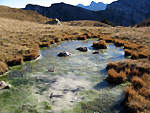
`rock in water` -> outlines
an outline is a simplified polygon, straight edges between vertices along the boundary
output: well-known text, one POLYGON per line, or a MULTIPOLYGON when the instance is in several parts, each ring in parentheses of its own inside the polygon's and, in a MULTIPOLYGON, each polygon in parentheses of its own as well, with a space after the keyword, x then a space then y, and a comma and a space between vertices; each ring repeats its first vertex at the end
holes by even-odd
POLYGON ((90 50, 86 47, 79 47, 75 49, 78 50, 82 52, 86 52, 90 50))
POLYGON ((54 68, 50 68, 48 71, 50 72, 54 72, 56 68, 57 67, 52 67, 54 68))
POLYGON ((51 93, 49 97, 51 99, 55 97, 56 98, 60 98, 64 95, 53 95, 53 93, 51 93))
POLYGON ((62 25, 60 21, 56 18, 50 21, 46 22, 46 24, 55 25, 62 25))
POLYGON ((61 52, 57 55, 60 57, 64 57, 71 56, 71 53, 70 53, 66 51, 62 52, 61 52))
POLYGON ((0 89, 8 89, 12 86, 11 85, 6 83, 5 81, 1 81, 0 84, 0 89))
POLYGON ((95 51, 97 52, 93 52, 92 54, 99 54, 99 52, 95 51))

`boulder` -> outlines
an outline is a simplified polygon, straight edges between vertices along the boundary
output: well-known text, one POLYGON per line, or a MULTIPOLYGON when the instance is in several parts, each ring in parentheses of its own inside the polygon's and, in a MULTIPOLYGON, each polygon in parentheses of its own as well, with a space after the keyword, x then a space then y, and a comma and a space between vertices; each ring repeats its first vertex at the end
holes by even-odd
POLYGON ((56 18, 50 21, 46 22, 46 24, 55 25, 62 25, 60 21, 56 18))
POLYGON ((71 53, 70 53, 66 51, 62 52, 61 52, 57 55, 60 57, 64 57, 71 56, 71 53))
POLYGON ((82 52, 86 52, 90 50, 86 47, 79 47, 75 49, 78 50, 82 52))
POLYGON ((6 83, 5 81, 1 81, 0 84, 0 90, 3 89, 10 89, 11 85, 6 83))

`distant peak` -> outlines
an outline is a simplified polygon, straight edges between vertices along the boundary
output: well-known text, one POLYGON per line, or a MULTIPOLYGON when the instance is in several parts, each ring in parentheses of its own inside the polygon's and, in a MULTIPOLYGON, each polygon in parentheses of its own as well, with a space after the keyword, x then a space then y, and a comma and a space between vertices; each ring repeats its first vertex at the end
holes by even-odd
POLYGON ((91 1, 90 5, 85 6, 82 4, 78 4, 77 6, 90 10, 95 11, 101 10, 105 10, 107 5, 109 4, 104 4, 103 2, 99 2, 91 1))
POLYGON ((91 3, 97 3, 95 1, 91 1, 91 3))

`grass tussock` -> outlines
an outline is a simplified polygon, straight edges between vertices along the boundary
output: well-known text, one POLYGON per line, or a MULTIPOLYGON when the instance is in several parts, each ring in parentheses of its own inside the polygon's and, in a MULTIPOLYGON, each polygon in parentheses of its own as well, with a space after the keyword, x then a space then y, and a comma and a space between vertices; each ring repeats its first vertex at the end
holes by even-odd
POLYGON ((6 60, 7 65, 9 66, 22 65, 23 63, 23 56, 19 55, 18 56, 14 56, 13 58, 13 55, 10 59, 6 60))
POLYGON ((150 101, 146 100, 143 96, 139 95, 135 95, 134 97, 129 97, 129 101, 128 106, 129 111, 133 113, 133 112, 136 113, 146 112, 147 111, 148 113, 149 109, 149 108, 146 107, 150 107, 150 101))
POLYGON ((131 72, 131 69, 129 68, 125 68, 125 72, 128 76, 131 72))
POLYGON ((145 84, 145 83, 142 79, 137 76, 134 76, 131 81, 134 88, 134 89, 138 89, 142 88, 145 84))
POLYGON ((81 36, 79 36, 78 35, 77 40, 86 40, 87 38, 87 36, 85 35, 81 36))
POLYGON ((136 44, 130 42, 126 42, 124 45, 125 50, 126 49, 133 50, 137 50, 139 46, 136 44))
POLYGON ((108 77, 106 79, 108 82, 118 84, 125 82, 126 78, 126 76, 125 72, 122 71, 118 73, 115 71, 117 70, 111 69, 109 70, 108 71, 108 77))
POLYGON ((106 69, 108 70, 114 68, 112 69, 117 69, 118 67, 118 63, 116 62, 109 62, 107 65, 106 69))
POLYGON ((8 67, 7 64, 6 64, 2 62, 0 62, 0 74, 2 74, 8 71, 8 67))
POLYGON ((119 47, 124 46, 124 42, 125 43, 122 39, 114 39, 113 42, 115 45, 115 46, 119 47))
POLYGON ((132 50, 126 49, 124 49, 125 55, 126 56, 131 56, 132 52, 132 50))
POLYGON ((139 92, 135 91, 135 89, 131 86, 125 89, 125 94, 124 99, 122 103, 122 104, 126 109, 128 112, 133 113, 137 113, 146 112, 148 113, 150 110, 150 100, 146 98, 144 97, 146 96, 142 96, 139 92))
POLYGON ((100 42, 93 42, 93 43, 92 47, 98 49, 107 49, 107 43, 103 40, 98 41, 100 42))
POLYGON ((141 59, 137 60, 130 60, 122 61, 117 63, 117 68, 110 65, 113 65, 113 63, 108 64, 112 68, 108 68, 108 76, 106 79, 109 83, 119 84, 123 82, 119 82, 117 81, 121 79, 118 77, 126 78, 124 79, 125 81, 127 80, 132 83, 131 84, 127 89, 126 87, 125 91, 124 98, 122 102, 123 107, 129 112, 133 113, 150 112, 150 89, 150 71, 148 71, 150 68, 149 64, 149 60, 145 59, 141 59))
POLYGON ((125 55, 126 56, 131 56, 131 59, 139 59, 148 58, 150 55, 149 51, 145 49, 132 50, 128 49, 124 49, 125 55))

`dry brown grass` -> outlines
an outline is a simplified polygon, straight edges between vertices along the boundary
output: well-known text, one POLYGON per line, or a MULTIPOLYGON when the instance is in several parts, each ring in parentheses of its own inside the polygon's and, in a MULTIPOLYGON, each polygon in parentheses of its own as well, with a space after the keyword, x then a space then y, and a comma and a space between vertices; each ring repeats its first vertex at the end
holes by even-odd
POLYGON ((6 7, 8 6, 0 6, 0 13, 1 11, 0 16, 0 18, 14 19, 16 20, 23 21, 27 21, 39 23, 44 23, 50 20, 52 20, 46 17, 41 15, 34 11, 26 11, 21 9, 6 7))
MULTIPOLYGON (((119 27, 121 26, 115 27, 91 27, 84 25, 83 27, 79 26, 74 26, 64 25, 60 26, 52 25, 45 25, 41 24, 33 23, 32 22, 36 22, 42 23, 48 19, 40 16, 38 17, 32 15, 36 14, 31 11, 31 16, 26 17, 25 15, 30 15, 30 12, 25 12, 28 14, 23 14, 22 10, 17 9, 13 9, 10 11, 6 11, 7 7, 2 7, 1 9, 2 15, 0 19, 0 58, 0 74, 1 74, 7 71, 9 67, 8 66, 16 65, 21 64, 25 61, 34 59, 39 56, 38 50, 39 52, 39 47, 48 47, 53 43, 65 40, 71 40, 91 38, 99 38, 104 40, 108 42, 112 42, 116 43, 116 45, 120 46, 124 44, 125 50, 130 56, 137 60, 127 60, 117 63, 111 63, 107 65, 107 70, 114 69, 109 72, 114 81, 118 83, 123 82, 127 79, 127 80, 131 80, 132 77, 137 75, 141 79, 143 80, 145 85, 141 88, 135 91, 134 87, 130 88, 125 91, 125 100, 128 96, 126 103, 125 103, 129 108, 134 110, 138 112, 139 111, 135 109, 141 109, 141 102, 142 104, 146 101, 141 101, 139 98, 145 98, 147 102, 150 98, 150 83, 149 85, 150 79, 150 62, 149 58, 150 54, 150 27, 145 28, 141 28, 119 27), (147 78, 143 75, 145 72, 148 76, 147 78), (141 95, 137 98, 134 98, 135 95, 141 95), (36 18, 41 18, 41 20, 36 20, 36 18), (138 102, 134 106, 133 102, 138 102), (3 12, 7 12, 6 15, 3 12), (18 21, 12 19, 18 19, 18 21), (28 21, 33 21, 31 22, 27 22, 28 21), (14 16, 10 15, 13 14, 14 16)), ((147 111, 150 104, 146 104, 146 108, 143 112, 147 111)))
POLYGON ((125 82, 126 78, 126 76, 125 72, 122 71, 118 73, 118 72, 115 71, 117 70, 111 69, 109 70, 108 71, 108 77, 106 79, 108 82, 117 84, 125 82))
POLYGON ((145 83, 142 79, 137 76, 134 76, 131 81, 134 88, 134 89, 138 89, 142 88, 145 84, 145 83))
POLYGON ((107 43, 103 40, 98 41, 100 42, 93 42, 93 43, 92 47, 98 49, 106 49, 107 47, 107 43))
POLYGON ((111 26, 103 23, 99 21, 95 21, 85 20, 81 20, 79 21, 73 21, 63 22, 64 25, 73 26, 78 26, 82 27, 86 26, 90 27, 88 26, 93 27, 111 27, 111 26))
POLYGON ((124 49, 125 55, 126 56, 131 56, 132 52, 132 50, 126 49, 124 49))
MULTIPOLYGON (((122 103, 122 104, 126 109, 127 111, 133 113, 133 112, 136 113, 146 112, 144 113, 148 112, 146 113, 150 112, 150 100, 144 96, 140 94, 141 93, 135 91, 132 86, 129 87, 125 89, 125 94, 124 99, 122 103)), ((147 90, 143 90, 143 89, 142 87, 140 90, 142 89, 142 91, 146 92, 145 91, 147 90)))
POLYGON ((116 62, 109 62, 109 65, 108 63, 106 69, 108 70, 114 68, 112 69, 117 69, 118 67, 118 63, 116 62))
POLYGON ((122 39, 114 39, 113 42, 115 45, 115 46, 119 47, 124 46, 124 42, 125 43, 122 39))
MULTIPOLYGON (((0 55, 0 61, 9 66, 19 65, 23 63, 25 61, 32 60, 38 57, 39 55, 39 47, 48 47, 52 44, 65 40, 84 40, 88 38, 98 38, 100 37, 100 33, 99 28, 95 27, 80 27, 76 26, 72 27, 73 26, 69 26, 61 25, 63 26, 51 25, 39 24, 31 22, 24 21, 20 21, 11 19, 0 18, 1 19, 0 24, 0 50, 1 48, 0 55)), ((7 9, 9 7, 3 7, 7 9)), ((17 9, 11 9, 14 10, 19 10, 17 9)), ((7 70, 6 68, 5 71, 7 70)))
POLYGON ((122 104, 127 111, 132 113, 132 112, 136 113, 143 112, 150 112, 150 108, 149 110, 150 104, 150 71, 147 70, 150 70, 150 66, 148 65, 150 62, 148 59, 141 59, 137 60, 127 60, 116 63, 114 64, 118 66, 114 68, 112 67, 113 63, 108 64, 112 68, 108 68, 108 76, 106 79, 108 82, 118 84, 123 82, 125 81, 119 82, 118 83, 118 79, 121 75, 122 78, 126 76, 126 78, 125 80, 131 81, 132 85, 125 89, 125 93, 124 98, 122 102, 122 104), (117 72, 120 71, 120 73, 117 72), (123 74, 120 74, 121 73, 123 74))
POLYGON ((0 63, 0 74, 2 74, 6 72, 7 70, 8 72, 8 67, 5 63, 1 62, 0 63))
POLYGON ((129 68, 125 68, 125 72, 128 76, 131 72, 131 69, 129 68))
POLYGON ((132 112, 139 113, 147 111, 148 112, 149 110, 150 109, 146 107, 150 107, 150 101, 146 100, 143 96, 139 95, 135 95, 134 97, 129 97, 129 101, 128 105, 130 112, 134 113, 132 112))

